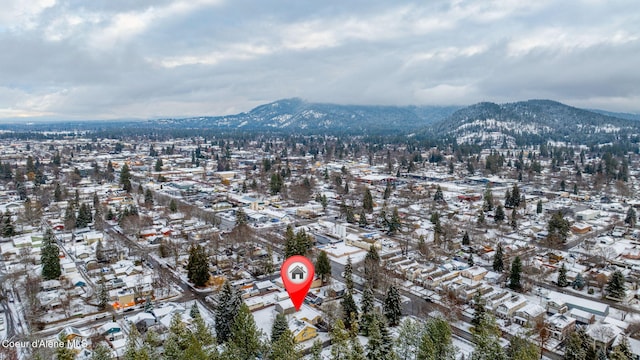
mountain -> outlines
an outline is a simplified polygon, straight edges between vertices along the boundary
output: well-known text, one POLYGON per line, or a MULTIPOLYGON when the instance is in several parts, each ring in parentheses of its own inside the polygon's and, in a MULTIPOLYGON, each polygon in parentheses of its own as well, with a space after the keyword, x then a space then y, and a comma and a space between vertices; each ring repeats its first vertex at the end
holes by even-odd
POLYGON ((605 115, 619 118, 624 119, 640 121, 640 114, 629 113, 613 112, 603 110, 595 109, 589 109, 589 111, 591 111, 605 115))
POLYGON ((248 112, 226 116, 213 116, 173 119, 153 120, 156 124, 167 127, 176 126, 183 128, 217 128, 231 130, 314 133, 331 133, 372 135, 379 134, 398 134, 411 132, 448 117, 461 107, 449 106, 383 106, 341 105, 322 103, 312 103, 296 98, 280 100, 257 107, 248 112))
POLYGON ((612 142, 628 134, 640 132, 640 122, 611 116, 597 112, 576 108, 557 102, 549 100, 531 100, 519 102, 502 104, 486 102, 476 104, 456 111, 451 116, 436 123, 419 133, 434 135, 438 137, 455 137, 458 143, 467 143, 488 146, 498 146, 506 143, 511 146, 515 145, 538 144, 549 140, 577 144, 594 144, 612 142))

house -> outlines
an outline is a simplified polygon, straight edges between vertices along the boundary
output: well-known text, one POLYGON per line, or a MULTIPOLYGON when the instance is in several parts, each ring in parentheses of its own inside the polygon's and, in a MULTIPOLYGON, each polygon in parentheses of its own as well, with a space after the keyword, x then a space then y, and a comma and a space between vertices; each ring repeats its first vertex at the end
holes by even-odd
POLYGON ((527 300, 523 296, 517 295, 512 295, 510 299, 504 302, 498 306, 496 310, 496 314, 500 317, 507 319, 512 318, 517 310, 524 308, 527 304, 527 300))
POLYGON ((590 313, 576 308, 569 310, 568 315, 573 318, 579 323, 584 324, 593 324, 595 321, 595 315, 591 313, 590 313))
POLYGON ((551 337, 559 341, 564 341, 575 329, 576 321, 574 318, 568 317, 560 313, 556 313, 547 319, 547 327, 550 333, 551 337))
POLYGON ((121 328, 119 324, 116 322, 111 321, 104 324, 99 327, 98 330, 99 334, 106 336, 109 336, 115 333, 121 332, 121 328))
POLYGON ((317 335, 317 328, 303 320, 300 320, 293 316, 289 321, 289 328, 293 335, 295 343, 299 343, 315 338, 317 335))
POLYGON ((613 325, 607 324, 595 324, 590 326, 587 330, 587 334, 594 340, 597 348, 603 348, 607 350, 611 348, 613 343, 618 335, 622 334, 622 330, 613 325))
POLYGON ((479 281, 483 279, 487 275, 488 271, 488 270, 483 267, 477 266, 472 266, 462 271, 461 276, 468 278, 474 281, 479 281))
POLYGON ((76 339, 83 339, 88 337, 88 334, 83 333, 82 331, 75 327, 69 326, 67 326, 64 328, 58 333, 56 338, 58 339, 62 338, 66 341, 70 341, 76 339))
POLYGON ((528 304, 515 312, 514 321, 522 326, 528 326, 533 328, 536 324, 544 320, 546 310, 541 306, 537 304, 528 304))

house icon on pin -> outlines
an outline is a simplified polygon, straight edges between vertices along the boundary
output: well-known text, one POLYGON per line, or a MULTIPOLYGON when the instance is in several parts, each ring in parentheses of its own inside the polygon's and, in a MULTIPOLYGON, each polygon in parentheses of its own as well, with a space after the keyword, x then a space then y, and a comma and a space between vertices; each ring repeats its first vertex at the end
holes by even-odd
POLYGON ((307 273, 306 269, 299 265, 296 265, 294 268, 289 270, 290 278, 292 280, 296 280, 296 278, 302 281, 305 277, 306 271, 307 273))

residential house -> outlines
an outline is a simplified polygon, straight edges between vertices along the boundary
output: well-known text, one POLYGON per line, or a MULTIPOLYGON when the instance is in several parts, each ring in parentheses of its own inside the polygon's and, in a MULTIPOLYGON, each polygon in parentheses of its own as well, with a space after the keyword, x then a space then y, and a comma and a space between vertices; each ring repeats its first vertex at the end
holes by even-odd
POLYGON ((551 337, 559 341, 563 341, 575 330, 576 320, 561 313, 556 313, 547 319, 547 326, 551 337))

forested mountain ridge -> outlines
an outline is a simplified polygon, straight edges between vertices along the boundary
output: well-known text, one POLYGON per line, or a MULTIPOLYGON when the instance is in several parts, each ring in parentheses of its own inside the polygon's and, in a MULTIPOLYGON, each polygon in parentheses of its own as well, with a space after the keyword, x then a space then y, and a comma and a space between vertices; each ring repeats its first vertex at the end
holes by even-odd
POLYGON ((628 119, 623 119, 596 112, 573 107, 550 100, 529 100, 520 102, 501 104, 486 102, 480 103, 458 110, 449 117, 436 123, 419 133, 426 135, 455 138, 458 143, 468 143, 486 146, 539 144, 548 140, 576 144, 600 144, 628 138, 632 134, 638 134, 640 130, 640 122, 628 119))
POLYGON ((453 106, 385 106, 343 105, 307 102, 297 98, 280 100, 267 104, 258 106, 250 111, 228 116, 211 116, 174 119, 152 120, 160 125, 196 128, 214 127, 226 130, 294 132, 301 133, 340 133, 352 135, 364 135, 409 133, 433 123, 446 118, 461 107, 453 106))

